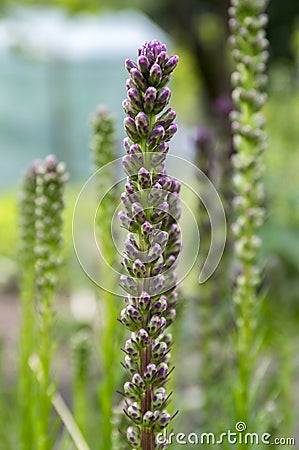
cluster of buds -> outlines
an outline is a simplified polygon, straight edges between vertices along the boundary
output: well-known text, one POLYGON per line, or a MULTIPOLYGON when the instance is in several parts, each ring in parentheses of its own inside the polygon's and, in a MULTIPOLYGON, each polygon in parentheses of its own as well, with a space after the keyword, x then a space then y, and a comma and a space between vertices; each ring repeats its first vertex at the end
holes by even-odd
POLYGON ((267 83, 266 64, 268 57, 268 42, 265 31, 267 17, 264 13, 268 0, 232 0, 229 10, 230 17, 229 24, 231 31, 230 41, 235 67, 232 77, 233 91, 232 95, 236 109, 231 112, 231 123, 236 153, 232 159, 235 172, 233 179, 236 195, 234 201, 234 205, 237 216, 233 229, 236 239, 235 251, 241 265, 240 273, 237 279, 237 289, 236 301, 240 302, 248 294, 248 290, 254 289, 259 281, 258 271, 255 266, 255 260, 260 241, 256 233, 263 222, 264 210, 262 206, 264 195, 261 179, 263 171, 262 155, 266 145, 265 120, 261 110, 266 100, 264 89, 267 83))
POLYGON ((177 113, 171 108, 166 109, 171 95, 167 84, 178 62, 178 56, 168 57, 166 46, 157 41, 149 41, 139 49, 137 61, 126 60, 126 67, 131 77, 127 81, 127 98, 122 105, 127 116, 123 122, 128 136, 124 141, 126 155, 123 159, 123 168, 127 175, 127 182, 121 198, 125 210, 119 213, 120 224, 130 232, 125 243, 125 255, 122 263, 127 274, 121 275, 120 284, 127 294, 125 308, 121 311, 120 320, 131 332, 131 337, 127 340, 124 348, 125 358, 123 365, 131 378, 124 386, 125 406, 124 412, 134 424, 127 429, 127 438, 131 448, 150 449, 160 448, 156 442, 156 435, 168 425, 172 417, 166 410, 169 398, 165 388, 171 371, 169 366, 172 337, 164 331, 175 319, 177 301, 175 268, 181 248, 181 235, 178 220, 181 214, 179 200, 180 182, 166 174, 165 161, 169 146, 168 142, 178 129, 174 121, 177 113))
POLYGON ((68 177, 64 163, 58 163, 54 155, 49 155, 36 167, 36 188, 35 211, 35 229, 36 237, 34 250, 36 262, 36 273, 37 295, 38 299, 44 299, 55 292, 58 280, 58 272, 61 262, 60 254, 62 227, 62 212, 64 207, 63 196, 66 181, 68 177))
POLYGON ((101 168, 113 160, 113 157, 115 153, 115 127, 113 118, 104 105, 99 105, 96 110, 94 116, 92 117, 91 124, 93 131, 92 147, 93 151, 93 155, 94 163, 97 168, 101 168))
POLYGON ((36 159, 28 169, 24 176, 20 197, 19 208, 20 206, 20 241, 21 245, 20 252, 20 256, 22 264, 27 270, 29 269, 28 265, 33 266, 33 251, 35 244, 35 210, 36 188, 36 181, 37 169, 41 162, 36 159))
POLYGON ((86 329, 81 329, 73 336, 72 343, 72 351, 73 363, 75 371, 75 379, 81 381, 79 380, 84 380, 88 371, 91 350, 90 339, 90 332, 86 329))
POLYGON ((99 193, 104 196, 99 208, 97 216, 97 229, 101 243, 101 247, 103 251, 104 257, 109 264, 113 265, 115 257, 114 245, 110 237, 111 219, 115 209, 115 204, 118 200, 118 194, 116 189, 113 189, 115 175, 113 169, 113 164, 110 164, 116 157, 115 121, 113 117, 108 111, 104 105, 99 105, 91 121, 93 136, 91 144, 93 152, 93 159, 94 165, 97 170, 105 167, 97 178, 97 188, 99 193))

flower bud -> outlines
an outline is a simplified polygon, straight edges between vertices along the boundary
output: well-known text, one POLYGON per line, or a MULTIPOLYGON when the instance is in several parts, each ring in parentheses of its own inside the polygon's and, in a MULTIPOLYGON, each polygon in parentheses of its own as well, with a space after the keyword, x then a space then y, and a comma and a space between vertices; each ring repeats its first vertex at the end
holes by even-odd
POLYGON ((148 134, 149 130, 149 121, 147 115, 143 112, 142 111, 138 113, 135 118, 135 122, 136 128, 138 133, 141 138, 145 137, 148 134))
POLYGON ((147 87, 147 84, 145 79, 142 73, 136 68, 132 68, 130 72, 131 77, 135 84, 140 90, 145 91, 147 87))
POLYGON ((148 114, 152 112, 154 108, 157 95, 157 91, 155 87, 151 86, 147 88, 144 95, 144 111, 148 114))
POLYGON ((155 429, 158 431, 160 431, 164 429, 170 423, 171 419, 171 415, 166 411, 162 411, 162 413, 160 414, 158 419, 155 424, 155 429))
POLYGON ((150 187, 151 185, 151 176, 149 171, 143 167, 138 171, 138 180, 139 184, 142 189, 146 189, 150 187))
POLYGON ((171 96, 171 92, 169 88, 165 87, 158 91, 157 98, 155 103, 154 112, 156 114, 160 113, 169 102, 171 96))
POLYGON ((136 202, 132 204, 132 212, 134 220, 135 220, 141 224, 146 220, 146 216, 144 211, 140 203, 138 202, 136 202))
POLYGON ((127 292, 132 295, 138 295, 138 291, 137 284, 134 278, 130 277, 131 276, 123 275, 123 273, 120 277, 120 284, 123 289, 127 292))
POLYGON ((130 59, 126 59, 125 62, 125 66, 127 71, 130 72, 132 69, 137 67, 136 63, 130 59))
POLYGON ((156 63, 154 63, 151 68, 150 70, 149 77, 149 81, 150 85, 158 87, 160 83, 162 78, 162 71, 160 66, 156 63))
POLYGON ((137 392, 136 393, 136 389, 132 382, 126 382, 124 385, 124 393, 126 397, 132 401, 137 401, 139 400, 139 396, 137 392))
POLYGON ((132 106, 133 110, 137 112, 139 112, 142 108, 142 98, 140 93, 137 89, 133 88, 132 88, 128 90, 127 94, 132 106))
POLYGON ((177 55, 174 55, 169 58, 164 67, 163 72, 166 75, 171 73, 176 67, 179 59, 177 55))
POLYGON ((153 129, 148 139, 147 138, 147 143, 148 151, 152 151, 161 141, 164 137, 165 133, 165 131, 162 125, 159 125, 153 129))
POLYGON ((124 124, 126 132, 130 138, 133 142, 138 142, 140 139, 140 137, 137 131, 137 130, 134 119, 132 117, 128 117, 124 119, 124 124))
POLYGON ((167 396, 166 397, 166 392, 165 388, 161 387, 154 390, 152 400, 152 405, 153 409, 160 409, 165 404, 167 396))
POLYGON ((138 300, 139 307, 141 311, 148 311, 150 310, 152 306, 152 302, 151 298, 148 294, 148 293, 143 291, 138 300))
POLYGON ((135 373, 132 378, 132 382, 136 388, 139 392, 144 393, 146 389, 146 386, 144 381, 139 373, 135 373))
POLYGON ((159 315, 155 314, 154 314, 151 319, 148 325, 148 329, 149 335, 153 338, 160 332, 165 328, 166 324, 167 323, 165 318, 159 315))
POLYGON ((147 75, 149 68, 150 65, 148 60, 146 56, 142 55, 138 57, 137 61, 137 65, 140 71, 145 75, 147 75))
POLYGON ((136 448, 136 449, 140 448, 141 444, 141 441, 138 429, 134 427, 130 427, 127 429, 127 433, 126 435, 129 443, 132 448, 136 448))
POLYGON ((149 336, 147 332, 143 327, 136 332, 136 341, 137 345, 141 348, 145 348, 148 345, 149 341, 149 336))
POLYGON ((149 428, 153 426, 155 421, 155 416, 153 412, 152 411, 148 411, 144 414, 143 419, 143 425, 149 428))
POLYGON ((148 364, 144 373, 144 379, 147 384, 150 384, 154 378, 157 373, 157 368, 155 364, 149 363, 151 364, 148 364))
POLYGON ((140 259, 136 259, 133 264, 132 270, 133 270, 134 275, 140 278, 145 278, 146 276, 146 266, 140 259))
POLYGON ((128 407, 126 411, 128 416, 132 419, 132 421, 136 423, 136 424, 140 424, 142 421, 142 415, 140 407, 138 403, 136 401, 129 406, 128 407))

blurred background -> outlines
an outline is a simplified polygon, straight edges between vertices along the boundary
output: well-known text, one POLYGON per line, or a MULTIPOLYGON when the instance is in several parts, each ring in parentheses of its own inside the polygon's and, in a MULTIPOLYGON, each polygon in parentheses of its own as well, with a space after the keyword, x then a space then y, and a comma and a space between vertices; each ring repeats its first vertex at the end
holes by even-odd
MULTIPOLYGON (((0 262, 0 336, 3 340, 8 374, 15 373, 15 349, 18 326, 17 285, 17 198, 21 175, 32 160, 53 153, 66 162, 70 176, 65 217, 66 265, 63 275, 62 289, 66 296, 76 299, 87 297, 92 289, 76 260, 71 241, 71 222, 73 206, 82 184, 92 172, 90 119, 98 104, 105 104, 116 118, 118 150, 122 155, 123 115, 121 103, 125 96, 125 57, 135 58, 137 49, 147 40, 158 39, 167 43, 170 53, 178 53, 181 61, 172 79, 172 105, 177 112, 179 131, 173 140, 172 152, 198 164, 211 178, 221 195, 230 223, 230 155, 232 151, 228 114, 231 108, 229 75, 231 68, 227 42, 227 0, 109 0, 2 1, 0 6, 0 262), (215 173, 210 169, 216 165, 218 169, 215 173)), ((268 101, 265 110, 269 143, 265 156, 265 175, 267 219, 261 232, 263 241, 260 257, 265 270, 266 313, 270 348, 275 352, 276 338, 287 331, 289 350, 292 354, 290 371, 294 374, 293 397, 299 400, 298 355, 294 351, 299 335, 299 126, 299 2, 292 0, 271 0, 268 9, 269 18, 268 35, 270 42, 268 101)), ((181 407, 197 402, 200 395, 196 386, 198 373, 191 355, 197 344, 192 349, 184 347, 185 335, 197 340, 198 316, 193 312, 197 309, 198 290, 187 279, 186 286, 190 306, 184 316, 180 352, 190 355, 184 366, 191 368, 188 382, 181 378, 180 385, 185 394, 181 407)), ((69 307, 60 306, 63 325, 70 323, 69 307)), ((218 273, 224 268, 220 265, 218 273)))

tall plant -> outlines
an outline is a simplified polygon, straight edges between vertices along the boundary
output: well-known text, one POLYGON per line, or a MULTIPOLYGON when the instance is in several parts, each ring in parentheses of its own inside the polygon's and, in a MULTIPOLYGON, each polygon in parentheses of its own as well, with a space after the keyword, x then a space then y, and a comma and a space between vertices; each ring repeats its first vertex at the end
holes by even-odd
POLYGON ((236 219, 233 228, 235 236, 235 252, 238 263, 238 274, 235 282, 234 297, 234 302, 236 310, 236 329, 237 367, 238 375, 234 389, 236 413, 237 420, 242 420, 249 426, 253 424, 256 412, 253 386, 259 336, 258 321, 260 302, 257 290, 261 277, 261 271, 257 263, 257 252, 260 245, 258 230, 262 224, 264 215, 263 202, 264 195, 262 182, 263 164, 263 154, 266 145, 265 120, 261 110, 266 100, 265 87, 268 79, 265 73, 268 56, 267 48, 268 44, 265 33, 267 18, 264 12, 267 0, 231 0, 231 6, 229 10, 230 18, 229 22, 231 33, 230 41, 232 48, 232 55, 234 63, 234 71, 232 75, 233 95, 235 110, 231 115, 232 121, 232 129, 236 153, 233 157, 234 175, 233 179, 235 190, 234 204, 236 219))
POLYGON ((151 450, 167 444, 159 444, 156 440, 157 434, 166 428, 172 418, 165 408, 170 398, 165 389, 170 374, 169 365, 171 336, 164 331, 175 320, 177 295, 175 291, 176 281, 174 270, 181 245, 180 236, 180 229, 177 223, 180 216, 179 195, 180 183, 166 174, 165 161, 169 146, 168 142, 178 129, 174 122, 176 114, 170 107, 164 112, 171 95, 170 89, 166 86, 178 62, 178 56, 168 56, 166 46, 158 41, 151 41, 144 44, 138 51, 137 62, 127 59, 125 65, 131 77, 127 80, 127 99, 122 103, 127 116, 123 122, 128 136, 124 142, 127 155, 123 159, 123 167, 128 177, 124 192, 121 197, 125 210, 119 214, 121 225, 130 232, 125 243, 125 255, 122 263, 128 274, 121 275, 120 282, 126 293, 126 306, 121 312, 120 320, 131 332, 131 337, 127 340, 124 348, 125 356, 124 365, 131 379, 124 384, 125 413, 133 424, 127 430, 127 437, 130 447, 151 450))
POLYGON ((35 161, 29 168, 24 176, 21 191, 19 204, 20 246, 19 256, 20 262, 20 288, 21 312, 19 374, 18 382, 19 386, 18 390, 20 406, 20 421, 21 429, 20 442, 22 450, 30 450, 35 448, 35 442, 36 434, 34 415, 34 401, 28 402, 28 398, 34 398, 35 392, 35 384, 33 376, 29 366, 29 359, 33 351, 34 347, 36 328, 34 304, 36 292, 35 279, 35 258, 34 254, 35 240, 35 212, 36 190, 36 181, 37 171, 40 161, 35 161))
POLYGON ((65 165, 57 162, 55 156, 50 155, 43 161, 35 161, 24 177, 20 202, 20 235, 21 239, 20 252, 21 274, 21 322, 20 345, 20 384, 21 422, 22 426, 21 435, 21 443, 22 449, 50 450, 52 446, 50 426, 52 400, 55 390, 55 385, 51 378, 51 365, 55 347, 53 336, 54 314, 53 301, 57 290, 58 280, 58 273, 61 262, 61 247, 63 199, 64 188, 67 177, 65 165), (36 368, 34 375, 30 366, 36 368), (39 380, 37 384, 35 377, 39 380))
MULTIPOLYGON (((24 268, 24 275, 22 285, 23 298, 22 309, 23 323, 21 337, 21 364, 25 377, 26 385, 32 394, 32 379, 34 375, 28 372, 31 357, 35 354, 36 372, 38 382, 31 400, 31 405, 22 409, 22 423, 34 424, 35 438, 26 434, 32 431, 32 426, 27 430, 23 430, 22 446, 26 449, 28 445, 39 450, 48 450, 52 448, 50 425, 52 400, 55 390, 55 385, 51 378, 51 365, 54 352, 53 336, 54 314, 53 301, 57 290, 58 278, 58 272, 61 260, 60 254, 62 225, 63 195, 64 188, 67 177, 64 164, 57 162, 55 156, 49 155, 44 161, 34 164, 25 178, 21 208, 22 264, 26 264, 24 268)), ((25 398, 29 394, 23 392, 25 398)))

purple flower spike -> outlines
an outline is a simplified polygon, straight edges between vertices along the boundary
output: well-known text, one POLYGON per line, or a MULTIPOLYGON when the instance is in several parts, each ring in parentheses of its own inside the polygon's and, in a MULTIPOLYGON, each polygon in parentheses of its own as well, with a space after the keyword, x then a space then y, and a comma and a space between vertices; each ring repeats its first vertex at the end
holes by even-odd
POLYGON ((155 436, 169 424, 171 417, 164 409, 167 405, 166 385, 169 373, 170 349, 172 340, 169 334, 165 335, 165 328, 174 321, 177 298, 174 291, 176 285, 175 269, 181 248, 181 235, 177 221, 180 215, 179 192, 181 183, 166 174, 166 160, 169 147, 169 142, 177 130, 175 111, 171 108, 166 109, 171 97, 171 93, 167 85, 178 62, 177 55, 168 56, 166 46, 159 41, 153 40, 144 44, 138 51, 137 61, 126 60, 126 67, 131 77, 126 81, 127 97, 122 104, 126 117, 124 124, 127 135, 124 144, 126 155, 123 159, 123 168, 128 177, 125 187, 125 193, 120 196, 127 212, 118 213, 122 226, 131 231, 125 243, 125 252, 122 264, 127 273, 120 276, 120 284, 127 294, 125 308, 121 311, 120 320, 131 332, 131 338, 126 341, 124 350, 126 354, 123 366, 131 379, 124 384, 124 393, 126 400, 125 413, 135 425, 127 429, 127 440, 131 448, 154 448, 155 436))

